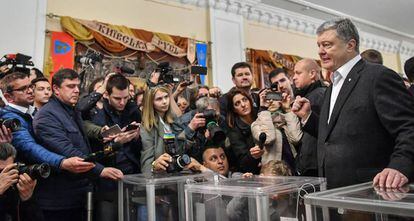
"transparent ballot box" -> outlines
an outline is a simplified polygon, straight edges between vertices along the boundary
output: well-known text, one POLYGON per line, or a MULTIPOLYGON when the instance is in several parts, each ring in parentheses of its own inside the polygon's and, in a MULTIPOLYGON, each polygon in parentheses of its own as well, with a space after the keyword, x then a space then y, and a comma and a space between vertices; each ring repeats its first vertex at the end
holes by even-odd
POLYGON ((216 181, 199 184, 186 184, 185 189, 186 217, 188 221, 266 221, 270 220, 279 221, 288 221, 305 220, 305 209, 303 201, 303 194, 314 192, 326 189, 326 183, 324 178, 304 177, 265 177, 255 176, 251 178, 239 178, 223 179, 216 181))
POLYGON ((316 193, 309 194, 305 197, 306 211, 308 220, 319 221, 353 220, 374 221, 403 221, 414 220, 414 184, 410 184, 398 189, 387 189, 372 186, 372 182, 338 188, 316 193))
POLYGON ((184 174, 186 173, 170 174, 167 173, 163 174, 138 174, 125 176, 119 183, 118 188, 119 220, 126 221, 185 221, 185 215, 184 190, 184 185, 190 183, 194 183, 207 181, 208 179, 212 180, 213 174, 184 174))

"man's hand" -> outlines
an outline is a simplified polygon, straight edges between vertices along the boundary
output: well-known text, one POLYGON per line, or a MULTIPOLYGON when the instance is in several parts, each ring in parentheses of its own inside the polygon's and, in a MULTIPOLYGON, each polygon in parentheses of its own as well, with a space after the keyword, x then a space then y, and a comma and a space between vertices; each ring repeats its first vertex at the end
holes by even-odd
POLYGON ((138 129, 124 132, 117 134, 114 140, 115 142, 123 144, 127 143, 134 139, 134 138, 139 137, 139 127, 138 129))
POLYGON ((11 164, 9 165, 8 165, 1 171, 0 176, 0 195, 2 195, 9 187, 18 182, 18 180, 19 176, 18 171, 16 168, 16 164, 11 164))
POLYGON ((373 180, 373 186, 376 186, 388 188, 399 188, 403 186, 404 184, 408 183, 408 178, 397 170, 389 168, 385 168, 384 170, 376 175, 373 180))
POLYGON ((183 91, 186 89, 187 85, 188 87, 187 82, 183 81, 179 83, 175 91, 174 90, 173 96, 175 99, 178 98, 179 95, 183 93, 183 91))
POLYGON ((105 167, 102 171, 100 175, 100 177, 115 180, 119 180, 123 178, 123 172, 118 169, 110 167, 105 167))
POLYGON ((187 165, 186 168, 196 172, 203 172, 207 170, 207 168, 205 167, 196 160, 193 158, 191 158, 191 160, 190 164, 187 165))
POLYGON ((251 156, 255 159, 259 159, 264 153, 264 150, 260 149, 261 148, 257 145, 255 146, 251 148, 250 147, 250 152, 251 156))
POLYGON ((19 195, 22 201, 26 201, 31 198, 32 195, 37 182, 37 181, 32 179, 28 174, 24 173, 24 174, 19 175, 19 180, 17 184, 17 188, 19 192, 19 195))
POLYGON ((165 171, 170 163, 172 162, 172 158, 168 153, 164 153, 154 161, 152 165, 153 165, 153 170, 156 171, 165 171))
POLYGON ((153 71, 150 76, 150 81, 155 84, 158 84, 160 75, 160 73, 161 72, 153 71))
POLYGON ((8 129, 3 125, 1 125, 0 132, 0 143, 11 143, 12 141, 12 134, 10 129, 8 129))
POLYGON ((303 119, 307 119, 309 116, 311 112, 311 108, 310 101, 307 99, 303 97, 297 96, 292 106, 291 111, 295 114, 300 118, 303 119))
POLYGON ((61 164, 61 169, 66 170, 73 173, 83 173, 88 171, 94 168, 95 166, 96 165, 90 162, 85 162, 84 159, 83 159, 79 157, 70 157, 72 158, 64 159, 61 164))
POLYGON ((266 99, 266 94, 271 90, 267 89, 262 90, 259 94, 260 101, 260 105, 261 107, 265 107, 268 108, 270 104, 271 103, 267 100, 266 99))
POLYGON ((195 114, 193 118, 190 122, 188 126, 191 130, 195 131, 199 128, 201 128, 205 126, 206 121, 204 117, 203 113, 198 113, 196 114, 195 114))
POLYGON ((282 96, 282 101, 280 101, 281 107, 286 113, 291 111, 291 98, 289 94, 285 93, 283 93, 282 96))
POLYGON ((209 91, 209 96, 213 98, 217 98, 217 99, 221 96, 221 92, 220 88, 216 87, 212 87, 214 88, 210 88, 209 91))
POLYGON ((104 93, 106 90, 106 86, 108 81, 110 77, 116 74, 117 73, 112 73, 108 74, 105 78, 103 83, 96 91, 97 93, 104 94, 104 93))

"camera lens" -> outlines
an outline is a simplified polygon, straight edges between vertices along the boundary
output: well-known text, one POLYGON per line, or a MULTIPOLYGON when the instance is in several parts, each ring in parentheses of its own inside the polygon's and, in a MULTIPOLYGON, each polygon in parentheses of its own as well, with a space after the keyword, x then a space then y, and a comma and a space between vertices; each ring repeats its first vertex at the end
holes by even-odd
POLYGON ((184 154, 180 156, 177 159, 177 165, 181 168, 183 168, 191 163, 191 158, 186 154, 184 154))

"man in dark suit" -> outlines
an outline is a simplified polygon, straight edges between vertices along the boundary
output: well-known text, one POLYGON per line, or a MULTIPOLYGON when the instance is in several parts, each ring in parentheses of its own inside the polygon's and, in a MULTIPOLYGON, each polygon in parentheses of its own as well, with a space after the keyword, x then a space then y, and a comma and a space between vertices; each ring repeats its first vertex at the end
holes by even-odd
MULTIPOLYGON (((321 69, 314 59, 305 58, 296 63, 294 69, 294 74, 292 79, 296 89, 295 94, 307 98, 310 102, 312 111, 319 116, 326 88, 320 80, 321 69)), ((313 136, 305 132, 300 142, 298 154, 296 157, 296 166, 298 174, 302 176, 318 176, 317 165, 317 139, 313 136)))
POLYGON ((318 174, 327 178, 328 188, 340 187, 368 181, 373 179, 375 185, 383 187, 400 187, 408 182, 414 174, 414 99, 408 92, 403 83, 402 78, 393 71, 381 65, 364 62, 359 54, 359 37, 357 29, 349 19, 336 19, 322 24, 317 30, 317 41, 322 67, 332 72, 332 85, 327 89, 319 117, 312 110, 308 99, 297 97, 291 110, 301 118, 305 130, 318 136, 318 174))

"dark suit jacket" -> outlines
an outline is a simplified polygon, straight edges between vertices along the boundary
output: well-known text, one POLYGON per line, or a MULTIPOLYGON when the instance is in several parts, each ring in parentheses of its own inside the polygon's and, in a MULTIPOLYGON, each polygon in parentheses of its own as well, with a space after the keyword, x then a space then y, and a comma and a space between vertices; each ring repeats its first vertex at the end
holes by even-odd
POLYGON ((328 125, 327 124, 332 87, 327 88, 320 115, 312 114, 303 129, 318 134, 318 164, 319 174, 327 178, 328 188, 344 186, 369 181, 385 167, 396 169, 411 179, 414 174, 414 100, 412 96, 404 86, 402 79, 393 71, 383 66, 364 62, 360 60, 352 69, 345 80, 337 99, 328 125))

